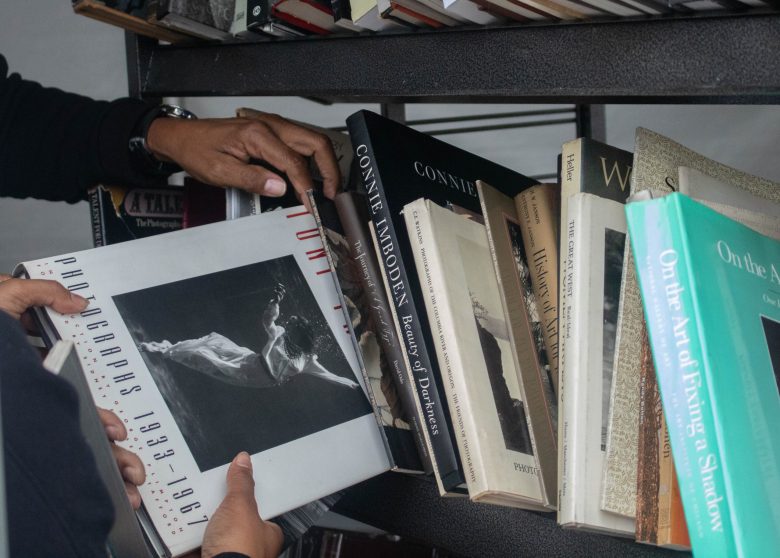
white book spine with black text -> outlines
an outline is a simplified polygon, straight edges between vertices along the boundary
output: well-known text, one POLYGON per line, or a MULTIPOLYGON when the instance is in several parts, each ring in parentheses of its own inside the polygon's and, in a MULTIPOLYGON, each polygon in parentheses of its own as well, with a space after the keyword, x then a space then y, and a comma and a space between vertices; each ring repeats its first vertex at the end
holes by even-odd
POLYGON ((421 198, 404 207, 404 217, 412 239, 415 264, 426 300, 426 308, 438 359, 441 364, 443 381, 471 500, 543 510, 538 472, 529 441, 525 452, 510 449, 503 430, 490 373, 503 374, 509 393, 519 398, 518 376, 512 355, 484 226, 421 198), (500 362, 488 365, 478 328, 482 328, 500 350, 500 362))
MULTIPOLYGON (((560 477, 558 522, 563 526, 628 536, 634 535, 634 520, 601 510, 599 503, 604 451, 607 411, 604 407, 609 398, 608 371, 605 356, 609 351, 605 344, 606 306, 616 304, 617 288, 611 301, 605 301, 605 277, 609 238, 625 238, 626 226, 623 204, 581 192, 569 198, 568 217, 564 230, 567 255, 567 266, 561 305, 562 325, 561 370, 562 418, 559 422, 559 471, 560 477)), ((622 248, 613 247, 611 254, 622 253, 622 248)))

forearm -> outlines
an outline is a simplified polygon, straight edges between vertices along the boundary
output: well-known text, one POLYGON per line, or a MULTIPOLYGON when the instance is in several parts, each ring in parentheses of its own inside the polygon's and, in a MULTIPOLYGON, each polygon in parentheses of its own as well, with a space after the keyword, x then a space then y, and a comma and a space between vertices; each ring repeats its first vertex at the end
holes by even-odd
POLYGON ((152 177, 132 158, 128 146, 129 137, 140 119, 152 106, 137 99, 122 99, 112 102, 98 101, 52 88, 45 88, 35 82, 23 80, 16 74, 8 76, 5 60, 0 56, 0 166, 0 196, 31 197, 53 200, 77 201, 84 198, 88 188, 99 183, 142 185, 152 177))

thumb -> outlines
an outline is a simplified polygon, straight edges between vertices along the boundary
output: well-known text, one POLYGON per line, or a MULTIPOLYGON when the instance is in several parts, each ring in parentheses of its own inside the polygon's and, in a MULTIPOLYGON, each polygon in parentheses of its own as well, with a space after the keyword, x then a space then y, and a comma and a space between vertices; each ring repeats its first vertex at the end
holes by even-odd
POLYGON ((229 467, 227 474, 227 495, 232 498, 241 500, 245 502, 250 501, 255 508, 256 506, 254 491, 254 483, 251 459, 247 452, 240 452, 234 459, 229 467))
POLYGON ((57 281, 29 279, 9 279, 0 283, 0 307, 18 318, 28 308, 36 306, 47 306, 60 313, 78 312, 84 310, 88 306, 88 301, 82 297, 69 291, 57 281))

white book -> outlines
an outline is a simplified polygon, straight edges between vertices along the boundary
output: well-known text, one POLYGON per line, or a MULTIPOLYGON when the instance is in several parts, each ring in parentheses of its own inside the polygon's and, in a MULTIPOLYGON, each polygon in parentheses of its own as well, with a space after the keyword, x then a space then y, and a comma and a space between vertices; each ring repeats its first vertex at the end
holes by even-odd
POLYGON ((524 412, 519 380, 491 258, 485 226, 427 200, 421 199, 404 206, 404 218, 412 240, 415 264, 426 299, 426 309, 442 374, 470 498, 474 501, 543 510, 541 487, 531 439, 524 412))
POLYGON ((207 522, 225 495, 225 476, 229 463, 239 451, 248 451, 252 457, 261 516, 270 519, 390 469, 390 460, 364 389, 352 340, 344 332, 345 319, 314 219, 301 205, 297 207, 21 264, 16 275, 56 280, 89 300, 90 306, 80 314, 62 315, 47 308, 37 313, 50 344, 57 339, 71 339, 82 362, 94 402, 124 418, 130 435, 121 445, 138 454, 146 465, 148 480, 140 489, 147 517, 169 554, 177 557, 200 546, 207 522))
POLYGON ((445 8, 447 12, 451 12, 464 19, 471 22, 483 25, 489 25, 499 23, 503 20, 490 13, 483 10, 476 4, 470 0, 431 0, 439 3, 445 8))
POLYGON ((562 395, 562 415, 559 421, 559 510, 558 521, 562 526, 627 536, 634 536, 634 520, 601 510, 599 501, 605 450, 617 311, 626 234, 625 205, 587 193, 579 193, 569 198, 566 238, 568 249, 565 289, 561 294, 561 313, 566 318, 562 322, 561 341, 560 391, 562 395))

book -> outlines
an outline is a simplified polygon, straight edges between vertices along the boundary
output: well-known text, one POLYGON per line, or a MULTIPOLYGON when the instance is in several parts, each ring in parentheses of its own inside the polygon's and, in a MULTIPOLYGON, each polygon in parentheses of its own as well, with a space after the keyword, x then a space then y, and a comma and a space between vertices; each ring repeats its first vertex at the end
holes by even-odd
POLYGON ((492 264, 485 226, 465 215, 445 209, 426 199, 421 198, 404 206, 403 215, 411 235, 417 271, 425 293, 426 308, 441 369, 455 435, 465 471, 469 497, 474 501, 541 510, 545 509, 537 465, 526 417, 518 370, 514 359, 496 275, 492 273, 492 264))
POLYGON ((276 0, 272 5, 271 12, 273 16, 303 30, 323 35, 332 33, 341 29, 335 22, 331 6, 329 0, 276 0))
POLYGON ((137 453, 146 465, 148 482, 140 487, 149 535, 167 552, 176 557, 199 547, 207 521, 224 496, 224 477, 228 463, 242 449, 252 454, 257 496, 263 518, 272 518, 387 470, 391 464, 372 410, 363 388, 353 344, 344 329, 346 317, 336 292, 314 219, 302 206, 257 216, 211 224, 139 240, 20 264, 16 275, 53 278, 91 302, 81 314, 61 315, 47 308, 36 311, 49 345, 58 338, 74 340, 95 402, 125 418, 131 437, 123 446, 137 453))
POLYGON ((181 187, 171 186, 151 186, 139 188, 100 185, 88 191, 88 200, 90 209, 92 234, 94 246, 103 246, 181 229, 183 225, 184 207, 184 192, 181 187))
POLYGON ((368 394, 393 460, 392 470, 416 474, 433 472, 414 404, 414 387, 409 383, 405 355, 395 332, 378 269, 379 263, 372 248, 365 200, 355 192, 340 192, 334 201, 313 190, 308 192, 310 202, 337 288, 342 296, 342 305, 348 309, 350 318, 347 325, 354 340, 368 394))
POLYGON ((509 339, 516 367, 520 375, 520 388, 540 478, 544 503, 553 508, 557 506, 557 443, 558 400, 555 390, 548 353, 545 348, 540 313, 531 283, 530 271, 514 200, 500 193, 485 182, 477 181, 477 185, 495 272, 498 280, 498 292, 503 304, 504 318, 509 327, 509 339))
POLYGON ((445 10, 438 10, 425 3, 415 0, 377 0, 377 8, 381 17, 386 18, 397 18, 408 22, 413 25, 417 26, 435 28, 451 27, 459 25, 460 22, 447 15, 445 10))
POLYGON ((426 436, 440 493, 446 494, 465 482, 445 400, 441 395, 441 374, 435 357, 430 330, 427 321, 422 289, 417 278, 409 235, 401 212, 406 204, 421 197, 446 205, 454 205, 479 215, 480 208, 475 181, 482 178, 507 195, 513 195, 536 182, 527 177, 422 133, 368 111, 361 111, 349 116, 347 123, 354 150, 360 186, 367 195, 373 230, 381 248, 378 253, 384 277, 389 287, 397 327, 402 332, 404 345, 414 375, 418 399, 425 412, 426 436))
POLYGON ((151 553, 133 509, 125 491, 125 482, 120 472, 112 451, 111 446, 92 398, 82 365, 82 359, 78 356, 74 340, 58 340, 52 345, 43 362, 43 366, 50 372, 59 376, 73 387, 78 398, 79 422, 80 429, 95 460, 100 477, 99 481, 106 487, 114 513, 114 521, 108 536, 107 544, 113 556, 126 556, 149 557, 151 553))
POLYGON ((203 183, 187 176, 184 179, 184 186, 182 228, 188 228, 226 220, 225 194, 222 188, 203 183))
POLYGON ((268 36, 289 37, 303 36, 305 32, 287 25, 273 17, 271 13, 271 6, 274 0, 235 0, 234 19, 229 32, 236 38, 250 40, 256 38, 268 36))
POLYGON ((690 540, 688 536, 679 488, 674 467, 670 442, 655 374, 649 342, 646 329, 643 333, 640 387, 640 403, 637 468, 636 513, 636 540, 643 543, 681 550, 690 550, 690 540))
POLYGON ((193 36, 152 24, 144 18, 117 10, 108 6, 103 2, 96 0, 75 0, 72 5, 75 13, 122 28, 141 35, 175 44, 193 42, 193 36))
POLYGON ((558 329, 558 317, 559 313, 558 296, 559 232, 560 192, 558 184, 539 184, 523 191, 515 197, 515 202, 525 251, 527 255, 531 281, 542 325, 542 332, 550 368, 554 391, 558 392, 558 362, 559 358, 558 329))
POLYGON ((159 26, 204 39, 210 40, 223 41, 231 38, 230 30, 234 18, 235 0, 158 0, 155 13, 150 14, 150 21, 159 26))
MULTIPOLYGON (((680 165, 690 167, 731 184, 740 192, 776 202, 780 201, 780 188, 774 183, 727 166, 705 157, 659 134, 643 128, 637 128, 632 175, 631 173, 630 192, 631 196, 643 190, 651 190, 655 197, 679 189, 678 178, 680 165)), ((632 251, 627 243, 622 277, 614 361, 615 376, 621 383, 623 396, 626 400, 638 398, 641 355, 641 335, 644 319, 632 251)))
POLYGON ((780 243, 676 192, 660 199, 628 204, 626 211, 658 381, 693 552, 701 556, 770 556, 780 545, 780 513, 774 496, 780 483, 780 438, 777 433, 780 415, 780 243))
POLYGON ((349 0, 351 19, 354 24, 362 28, 373 31, 392 30, 402 30, 412 28, 416 26, 403 20, 391 18, 382 18, 377 7, 377 0, 349 0))
POLYGON ((561 314, 566 316, 561 333, 560 405, 563 414, 559 419, 559 505, 558 522, 563 526, 632 537, 636 528, 633 519, 603 511, 600 505, 600 492, 605 451, 610 387, 613 375, 612 355, 614 350, 615 328, 626 228, 623 204, 587 193, 579 193, 569 198, 566 244, 568 249, 566 289, 561 295, 561 314))

